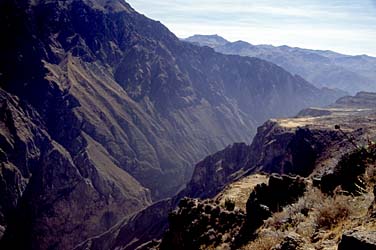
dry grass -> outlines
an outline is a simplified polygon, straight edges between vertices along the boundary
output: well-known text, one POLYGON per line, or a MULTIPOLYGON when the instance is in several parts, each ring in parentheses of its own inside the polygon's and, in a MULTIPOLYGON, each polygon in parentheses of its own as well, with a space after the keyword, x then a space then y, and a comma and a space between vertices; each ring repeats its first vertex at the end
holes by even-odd
POLYGON ((369 228, 376 224, 376 222, 371 222, 365 218, 369 207, 373 199, 372 193, 368 193, 358 197, 346 196, 340 193, 334 195, 333 197, 324 195, 320 190, 310 187, 303 197, 302 197, 294 204, 287 206, 280 213, 275 213, 272 217, 265 221, 264 226, 260 229, 258 238, 254 241, 246 245, 243 249, 262 250, 270 249, 282 241, 282 239, 290 233, 295 233, 301 236, 306 243, 305 249, 321 249, 320 247, 325 246, 325 249, 335 249, 339 241, 342 234, 345 230, 357 227, 369 228))
POLYGON ((367 168, 365 176, 365 180, 368 184, 369 187, 373 187, 376 183, 376 167, 375 165, 371 165, 367 168))
POLYGON ((236 208, 239 208, 245 211, 246 202, 247 202, 249 195, 253 190, 255 186, 262 183, 266 183, 268 181, 268 177, 265 175, 259 174, 255 174, 243 178, 231 184, 214 199, 218 201, 224 206, 226 200, 230 200, 234 202, 236 208))
POLYGON ((314 124, 317 119, 316 117, 298 117, 300 118, 296 118, 280 119, 276 120, 281 127, 290 128, 302 127, 305 126, 314 124))
POLYGON ((337 196, 335 197, 327 197, 320 205, 317 209, 317 212, 314 221, 317 229, 331 229, 337 226, 341 222, 345 220, 352 214, 355 212, 354 208, 351 202, 348 197, 342 196, 337 196))
POLYGON ((275 231, 275 232, 269 230, 265 230, 261 232, 260 232, 258 238, 252 242, 251 242, 242 248, 242 250, 270 250, 281 242, 283 238, 283 234, 279 232, 275 231))
MULTIPOLYGON (((271 249, 282 241, 288 234, 298 234, 304 243, 303 249, 337 249, 338 244, 344 231, 355 228, 364 231, 376 231, 376 218, 371 216, 375 214, 376 208, 375 198, 373 193, 376 182, 376 174, 375 155, 376 149, 370 149, 375 150, 369 153, 366 172, 361 178, 365 187, 358 196, 353 196, 338 187, 332 196, 324 194, 318 189, 309 184, 307 191, 296 203, 284 207, 282 211, 273 214, 273 216, 265 221, 263 226, 258 231, 258 237, 252 242, 243 247, 244 250, 264 250, 271 249)), ((371 146, 376 147, 373 143, 371 146)))

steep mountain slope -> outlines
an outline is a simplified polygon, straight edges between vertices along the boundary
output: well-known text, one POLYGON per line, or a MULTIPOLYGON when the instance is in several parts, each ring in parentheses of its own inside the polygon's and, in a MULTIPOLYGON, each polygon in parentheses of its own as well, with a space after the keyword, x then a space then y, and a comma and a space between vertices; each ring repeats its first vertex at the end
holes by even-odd
POLYGON ((115 162, 104 148, 82 132, 84 148, 80 150, 79 154, 74 155, 56 141, 51 138, 41 118, 32 108, 15 97, 0 90, 1 129, 0 138, 1 142, 0 189, 1 196, 0 203, 0 223, 5 227, 4 237, 0 243, 1 249, 45 249, 49 247, 60 248, 64 246, 70 249, 75 241, 79 241, 108 228, 118 221, 123 215, 137 211, 151 202, 149 192, 143 187, 130 175, 118 168, 115 162))
POLYGON ((359 91, 376 91, 376 77, 375 68, 376 58, 364 55, 354 56, 345 55, 330 51, 311 50, 284 46, 275 47, 270 45, 253 45, 243 41, 229 42, 218 36, 195 35, 184 40, 192 43, 210 47, 221 53, 246 56, 257 57, 275 63, 290 72, 301 76, 318 87, 324 87, 335 88, 343 90, 353 94, 359 91))
MULTIPOLYGON (((162 232, 168 228, 168 215, 172 209, 179 205, 182 211, 189 211, 189 204, 178 202, 185 196, 194 198, 222 200, 238 195, 228 190, 238 185, 247 190, 252 190, 255 182, 259 184, 265 182, 265 178, 256 177, 251 174, 262 172, 267 173, 292 174, 311 178, 324 188, 328 184, 326 180, 337 166, 343 155, 354 150, 353 142, 359 145, 367 145, 368 140, 376 141, 376 108, 374 104, 376 100, 376 94, 363 92, 351 97, 343 97, 330 107, 303 110, 300 115, 294 118, 276 119, 270 120, 260 127, 251 145, 238 143, 207 157, 196 165, 194 173, 186 188, 173 198, 159 202, 122 222, 104 234, 84 242, 75 249, 79 250, 88 249, 94 250, 109 249, 134 249, 139 246, 139 249, 147 249, 160 243, 150 240, 159 239, 163 236, 162 232), (336 129, 335 125, 340 125, 340 130, 336 129)), ((197 222, 200 230, 211 228, 207 220, 192 222, 196 217, 188 225, 195 228, 197 222)), ((200 210, 208 204, 204 201, 191 203, 200 210)), ((180 229, 188 224, 181 223, 176 227, 180 229)), ((234 198, 237 204, 245 204, 246 200, 241 202, 234 198)), ((175 240, 189 238, 182 235, 175 240)), ((279 189, 284 194, 289 194, 283 189, 279 189)), ((214 238, 223 236, 214 233, 214 238)), ((294 178, 287 178, 287 180, 294 182, 294 178)), ((237 194, 244 198, 242 191, 237 194)), ((198 232, 192 231, 186 232, 194 234, 198 232)), ((201 218, 196 212, 197 220, 201 218)), ((271 199, 268 203, 274 203, 271 199)), ((185 249, 183 245, 179 248, 185 249)))
POLYGON ((292 115, 303 107, 327 104, 336 97, 337 93, 317 89, 301 78, 293 76, 278 66, 259 59, 222 55, 208 48, 203 48, 182 42, 162 25, 139 14, 122 0, 71 0, 61 1, 39 0, 1 0, 0 5, 0 32, 7 35, 0 41, 1 131, 0 196, 6 198, 1 200, 0 213, 1 232, 5 233, 1 241, 2 246, 23 249, 68 249, 85 239, 107 230, 122 218, 142 209, 152 201, 173 195, 187 182, 192 172, 192 164, 204 156, 237 141, 250 141, 258 124, 271 117, 292 115))

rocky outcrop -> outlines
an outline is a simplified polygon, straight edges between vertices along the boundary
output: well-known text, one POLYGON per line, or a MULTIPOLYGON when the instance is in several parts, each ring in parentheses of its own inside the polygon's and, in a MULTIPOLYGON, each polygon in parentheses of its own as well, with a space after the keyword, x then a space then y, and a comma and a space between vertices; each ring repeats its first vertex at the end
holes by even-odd
POLYGON ((365 174, 367 166, 369 161, 376 161, 376 153, 375 146, 371 145, 371 147, 367 148, 359 148, 354 152, 343 155, 337 165, 332 169, 324 173, 318 178, 316 177, 314 184, 320 187, 324 193, 332 193, 336 187, 341 186, 342 190, 346 191, 354 195, 359 195, 363 193, 365 188, 364 183, 362 176, 365 174))
POLYGON ((304 242, 298 234, 292 233, 291 233, 284 238, 281 243, 276 246, 277 247, 272 248, 272 250, 298 250, 303 249, 304 242))
MULTIPOLYGON (((187 198, 181 199, 177 209, 170 213, 168 217, 169 226, 160 243, 153 241, 140 247, 139 249, 159 249, 163 250, 174 249, 202 249, 213 248, 236 249, 239 243, 247 241, 254 231, 263 224, 263 221, 269 217, 271 213, 279 211, 286 205, 294 202, 305 192, 305 181, 299 177, 282 176, 272 175, 268 184, 258 185, 251 194, 247 202, 246 214, 242 211, 235 207, 231 200, 222 204, 210 199, 203 200, 187 198)), ((283 245, 284 249, 288 249, 285 245, 291 246, 294 242, 286 240, 287 243, 283 245)))
POLYGON ((237 143, 225 148, 225 149, 207 157, 203 160, 196 164, 194 172, 191 180, 187 185, 187 186, 182 193, 190 197, 194 197, 207 198, 215 196, 218 192, 222 190, 224 186, 238 178, 244 174, 243 170, 248 162, 250 155, 250 146, 243 143, 237 143))
POLYGON ((246 219, 234 243, 237 247, 254 238, 256 230, 262 225, 264 220, 271 216, 275 212, 281 211, 283 207, 296 201, 299 197, 303 195, 306 190, 306 184, 304 179, 300 177, 293 177, 285 175, 280 176, 278 175, 272 175, 269 179, 268 184, 261 184, 255 187, 254 191, 250 195, 247 201, 246 208, 246 219))
POLYGON ((252 157, 247 167, 253 171, 262 171, 270 173, 298 174, 302 176, 307 176, 312 173, 317 161, 329 146, 343 140, 340 134, 333 129, 319 129, 294 126, 285 126, 277 121, 270 120, 258 129, 258 132, 251 145, 252 157))
POLYGON ((197 164, 191 180, 187 185, 185 192, 191 196, 204 198, 209 197, 223 189, 226 184, 231 182, 244 175, 257 172, 275 173, 284 174, 292 174, 304 176, 310 175, 317 166, 318 161, 322 158, 326 158, 327 149, 347 139, 338 131, 333 128, 327 127, 318 128, 312 127, 287 126, 278 120, 269 120, 257 129, 259 130, 250 146, 244 143, 236 143, 206 158, 197 164))
POLYGON ((376 218, 376 185, 374 185, 373 190, 374 199, 368 210, 368 214, 369 214, 371 218, 376 218))
POLYGON ((376 249, 376 232, 351 230, 350 231, 346 231, 342 236, 341 242, 338 246, 338 250, 347 250, 354 249, 371 250, 376 249))
POLYGON ((230 211, 208 200, 202 201, 191 199, 182 199, 177 210, 173 211, 169 216, 169 229, 165 234, 161 243, 159 249, 163 250, 184 249, 199 249, 211 246, 216 247, 223 244, 229 245, 232 239, 231 235, 236 234, 240 228, 245 216, 240 210, 230 211))

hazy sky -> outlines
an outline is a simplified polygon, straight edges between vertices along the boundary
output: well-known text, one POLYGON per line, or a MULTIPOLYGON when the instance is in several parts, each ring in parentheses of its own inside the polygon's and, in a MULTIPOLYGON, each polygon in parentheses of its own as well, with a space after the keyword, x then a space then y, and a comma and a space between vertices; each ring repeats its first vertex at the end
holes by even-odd
POLYGON ((329 49, 348 54, 367 54, 376 56, 376 0, 216 0, 174 0, 153 1, 149 0, 127 0, 137 11, 153 19, 160 21, 179 37, 184 38, 196 34, 218 34, 231 41, 242 40, 255 44, 287 45, 306 48, 319 49, 329 49))

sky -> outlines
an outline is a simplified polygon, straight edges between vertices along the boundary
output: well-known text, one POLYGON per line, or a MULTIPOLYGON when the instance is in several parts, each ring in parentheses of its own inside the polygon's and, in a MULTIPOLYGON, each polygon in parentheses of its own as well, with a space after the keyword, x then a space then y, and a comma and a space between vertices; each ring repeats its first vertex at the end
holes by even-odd
POLYGON ((125 0, 136 10, 152 19, 160 21, 179 37, 184 38, 196 34, 217 34, 232 42, 240 40, 246 41, 252 44, 271 44, 276 46, 283 45, 313 49, 332 50, 346 54, 353 55, 367 54, 376 57, 376 0, 215 0, 165 0, 161 1, 143 0, 125 0))

